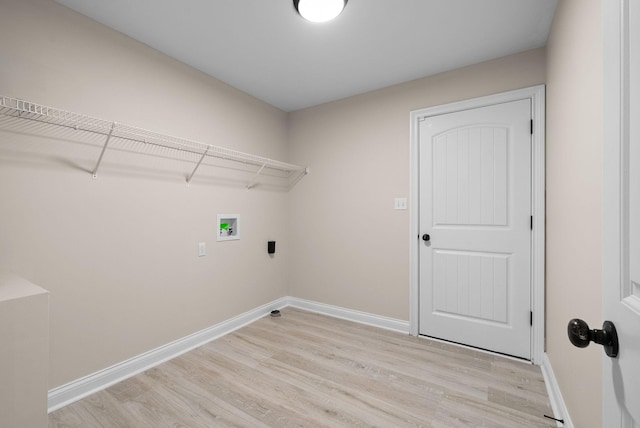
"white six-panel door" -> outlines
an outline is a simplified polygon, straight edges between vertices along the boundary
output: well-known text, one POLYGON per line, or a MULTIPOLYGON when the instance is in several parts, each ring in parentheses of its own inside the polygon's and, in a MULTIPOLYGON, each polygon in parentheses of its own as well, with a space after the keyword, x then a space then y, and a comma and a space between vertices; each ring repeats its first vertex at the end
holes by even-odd
POLYGON ((531 299, 531 224, 531 100, 525 99, 517 101, 425 118, 419 125, 420 189, 419 226, 421 235, 429 234, 429 239, 420 242, 419 334, 460 343, 527 359, 531 359, 531 330, 530 321, 531 299))

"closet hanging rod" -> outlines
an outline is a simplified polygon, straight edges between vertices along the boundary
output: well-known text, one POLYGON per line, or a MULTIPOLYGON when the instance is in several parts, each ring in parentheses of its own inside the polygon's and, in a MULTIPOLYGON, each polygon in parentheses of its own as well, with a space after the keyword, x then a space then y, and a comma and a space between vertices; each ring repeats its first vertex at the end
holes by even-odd
MULTIPOLYGON (((260 156, 218 146, 210 145, 163 134, 127 125, 104 120, 81 114, 58 109, 19 99, 0 96, 0 114, 18 118, 95 134, 104 136, 108 139, 112 138, 151 145, 194 154, 204 157, 214 157, 230 161, 239 162, 256 166, 261 168, 268 168, 283 171, 288 173, 297 172, 302 176, 308 174, 308 169, 305 167, 275 160, 260 156)), ((103 147, 103 152, 106 148, 108 140, 103 147)))

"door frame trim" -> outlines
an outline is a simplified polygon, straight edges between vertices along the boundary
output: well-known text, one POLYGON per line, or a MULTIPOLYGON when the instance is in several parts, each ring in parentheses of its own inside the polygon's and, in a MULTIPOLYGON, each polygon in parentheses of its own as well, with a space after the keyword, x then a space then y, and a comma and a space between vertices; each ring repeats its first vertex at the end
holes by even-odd
POLYGON ((544 355, 545 303, 545 84, 530 87, 412 111, 410 115, 410 196, 412 203, 410 209, 410 334, 415 336, 419 334, 419 185, 419 123, 426 117, 456 112, 530 98, 532 105, 533 130, 532 143, 532 203, 533 227, 531 243, 531 301, 533 316, 531 340, 531 361, 537 365, 542 364, 544 355))

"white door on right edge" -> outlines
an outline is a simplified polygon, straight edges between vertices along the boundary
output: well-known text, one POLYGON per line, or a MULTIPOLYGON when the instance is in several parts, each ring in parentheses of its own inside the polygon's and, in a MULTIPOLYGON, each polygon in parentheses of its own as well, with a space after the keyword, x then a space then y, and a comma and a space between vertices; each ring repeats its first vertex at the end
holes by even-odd
POLYGON ((603 141, 604 151, 602 196, 603 200, 602 248, 603 268, 602 282, 603 298, 603 320, 589 320, 590 328, 600 329, 604 320, 612 322, 616 326, 619 343, 618 357, 612 358, 603 355, 603 426, 614 428, 640 428, 640 1, 636 0, 603 1, 604 65, 604 131, 603 141))
POLYGON ((525 99, 516 101, 424 118, 419 127, 420 177, 420 241, 419 334, 498 352, 530 360, 531 356, 531 137, 531 100, 525 99))

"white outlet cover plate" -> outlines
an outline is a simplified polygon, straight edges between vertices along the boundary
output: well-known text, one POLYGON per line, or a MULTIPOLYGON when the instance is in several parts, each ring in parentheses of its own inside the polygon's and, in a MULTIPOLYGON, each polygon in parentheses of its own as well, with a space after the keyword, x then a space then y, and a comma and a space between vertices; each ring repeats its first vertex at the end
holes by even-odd
POLYGON ((407 208, 407 198, 395 198, 394 208, 397 210, 406 210, 407 208))

